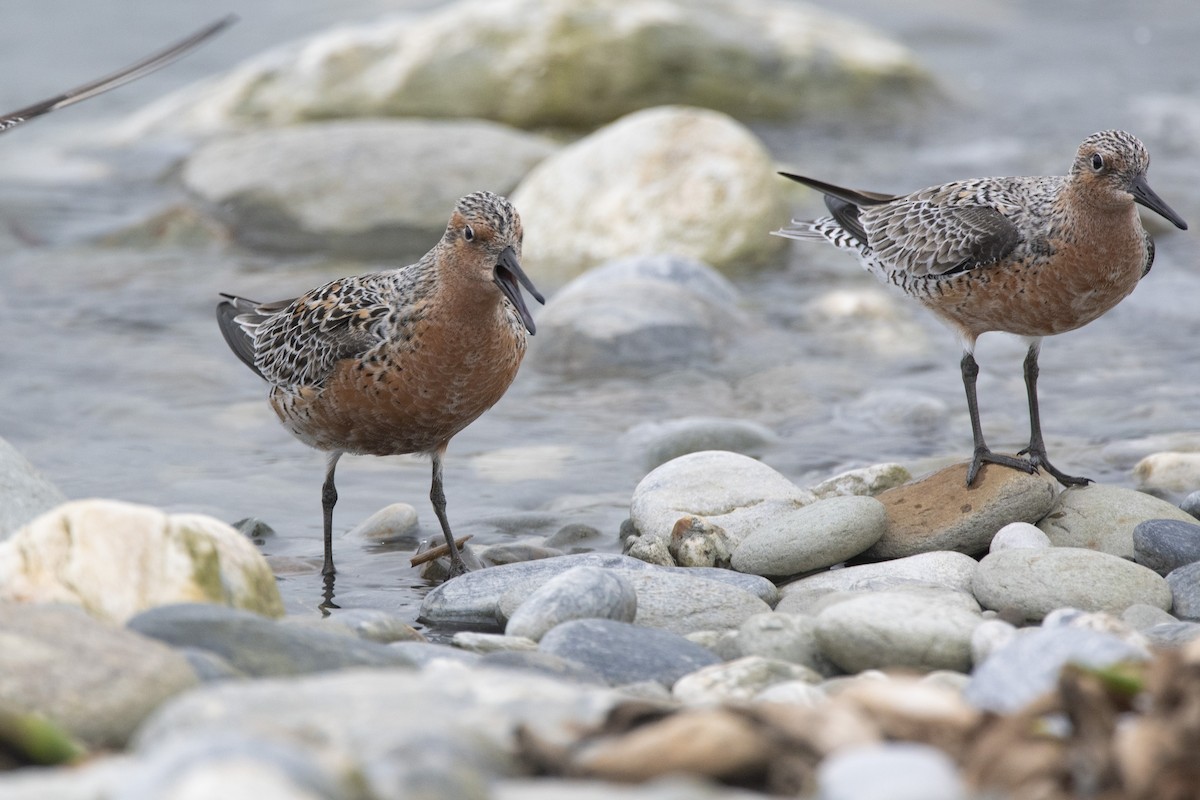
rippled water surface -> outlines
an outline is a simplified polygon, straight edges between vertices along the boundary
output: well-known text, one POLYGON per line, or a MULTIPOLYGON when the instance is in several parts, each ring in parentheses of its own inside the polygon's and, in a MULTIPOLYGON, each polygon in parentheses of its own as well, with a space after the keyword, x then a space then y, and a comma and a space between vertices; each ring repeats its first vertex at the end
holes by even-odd
MULTIPOLYGON (((71 497, 105 496, 232 519, 260 516, 278 531, 262 547, 276 563, 289 609, 315 611, 321 591, 319 494, 324 458, 286 435, 265 405, 263 385, 228 352, 212 319, 216 293, 223 290, 268 299, 293 295, 332 277, 388 265, 275 258, 241 252, 113 249, 87 242, 164 204, 175 190, 156 179, 173 154, 92 155, 75 144, 62 159, 61 141, 78 141, 128 109, 270 45, 338 22, 368 19, 395 3, 249 0, 230 4, 244 20, 220 42, 144 82, 0 139, 0 338, 0 431, 71 497)), ((824 248, 796 244, 785 267, 736 281, 754 330, 711 368, 633 379, 561 380, 539 370, 538 340, 509 395, 451 443, 445 478, 454 530, 487 543, 550 533, 569 521, 602 529, 613 551, 631 491, 646 470, 637 455, 614 443, 636 423, 697 414, 759 420, 782 438, 762 459, 799 483, 814 482, 844 468, 897 459, 917 469, 968 456, 970 436, 953 337, 914 305, 898 303, 900 337, 824 314, 833 291, 876 296, 876 285, 850 258, 824 248)), ((895 192, 971 175, 1062 173, 1085 134, 1116 126, 1142 135, 1155 159, 1150 178, 1156 190, 1185 218, 1200 223, 1200 95, 1193 48, 1200 37, 1200 7, 1188 2, 918 2, 854 1, 828 5, 865 19, 907 43, 941 79, 947 102, 905 116, 857 123, 817 120, 757 128, 782 165, 854 186, 895 192)), ((1126 486, 1136 459, 1200 428, 1200 276, 1194 239, 1147 218, 1160 243, 1154 271, 1125 303, 1086 329, 1045 341, 1042 362, 1043 418, 1052 458, 1067 471, 1126 486)), ((133 60, 209 19, 192 3, 10 1, 0 36, 0 107, 15 107, 133 60)), ((429 464, 418 457, 350 458, 339 465, 338 535, 389 502, 406 501, 417 507, 425 536, 438 530, 427 500, 429 464)), ((391 608, 413 618, 423 585, 407 562, 413 542, 384 547, 344 538, 336 542, 339 605, 391 608)), ((993 334, 979 348, 982 417, 992 446, 1015 449, 1027 437, 1020 341, 993 334)))

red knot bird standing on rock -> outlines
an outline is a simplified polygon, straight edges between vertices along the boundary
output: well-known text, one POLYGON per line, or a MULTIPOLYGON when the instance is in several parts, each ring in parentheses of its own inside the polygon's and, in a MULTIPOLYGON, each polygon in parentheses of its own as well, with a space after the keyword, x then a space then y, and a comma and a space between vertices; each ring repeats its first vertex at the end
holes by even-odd
POLYGON ((1040 466, 1066 486, 1088 484, 1088 479, 1066 475, 1049 463, 1041 429, 1037 396, 1038 356, 1042 337, 1076 329, 1099 317, 1129 295, 1154 262, 1154 244, 1141 223, 1134 203, 1145 205, 1183 230, 1188 225, 1150 189, 1146 177, 1150 155, 1135 136, 1118 130, 1093 134, 1081 143, 1068 176, 970 179, 944 184, 901 196, 850 190, 794 174, 780 173, 823 193, 832 216, 809 221, 795 221, 775 234, 789 238, 823 240, 857 255, 869 272, 924 304, 958 333, 964 349, 961 367, 974 439, 974 454, 966 479, 969 487, 985 462, 1033 472, 1040 466), (1030 342, 1024 364, 1031 430, 1026 459, 991 452, 983 438, 976 396, 977 364, 972 353, 978 336, 991 330, 1023 335, 1030 342))
POLYGON ((486 191, 460 198, 439 243, 416 263, 400 269, 335 280, 295 299, 263 304, 230 295, 216 307, 220 330, 236 355, 270 384, 269 402, 286 428, 303 442, 329 454, 322 496, 325 553, 323 573, 332 576, 332 514, 337 498, 333 472, 342 453, 385 455, 420 453, 432 456, 431 500, 450 552, 452 576, 466 570, 448 524, 442 481, 442 460, 449 440, 499 400, 515 377, 535 326, 517 283, 522 284, 539 303, 545 302, 519 264, 523 235, 520 217, 508 200, 486 191))
POLYGON ((0 134, 23 123, 98 95, 138 79, 167 65, 201 44, 235 22, 238 17, 229 15, 199 30, 190 36, 122 70, 74 88, 56 96, 15 111, 0 115, 0 134))

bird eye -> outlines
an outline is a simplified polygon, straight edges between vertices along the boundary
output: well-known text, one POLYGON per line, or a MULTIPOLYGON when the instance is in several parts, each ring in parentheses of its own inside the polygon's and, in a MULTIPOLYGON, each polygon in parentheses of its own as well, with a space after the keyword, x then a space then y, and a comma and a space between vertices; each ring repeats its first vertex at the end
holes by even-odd
POLYGON ((1092 154, 1091 163, 1093 170, 1098 172, 1104 168, 1104 158, 1098 153, 1092 154))
POLYGON ((463 235, 465 240, 469 242, 475 238, 475 233, 473 229, 470 225, 464 226, 463 235))

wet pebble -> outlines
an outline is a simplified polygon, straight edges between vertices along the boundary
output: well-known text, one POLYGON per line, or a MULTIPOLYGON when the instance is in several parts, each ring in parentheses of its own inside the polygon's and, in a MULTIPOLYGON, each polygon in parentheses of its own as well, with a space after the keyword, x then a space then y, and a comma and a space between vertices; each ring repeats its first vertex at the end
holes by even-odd
POLYGON ((564 622, 543 636, 539 646, 540 651, 579 663, 602 675, 612 686, 651 680, 670 687, 681 677, 699 668, 720 661, 713 653, 675 633, 612 620, 588 619, 564 622))
POLYGON ((562 527, 544 540, 544 546, 566 552, 573 552, 590 550, 608 538, 601 531, 590 525, 579 523, 571 523, 562 527))
POLYGON ((966 464, 956 464, 921 479, 881 493, 878 497, 887 511, 887 531, 866 555, 875 558, 897 558, 924 552, 951 550, 972 554, 985 553, 993 537, 1005 525, 1015 522, 1035 522, 1043 517, 1054 503, 1057 491, 1055 480, 1047 476, 985 465, 971 488, 966 486, 966 464))
MULTIPOLYGON (((396 662, 393 666, 410 665, 423 667, 435 661, 449 661, 469 665, 480 664, 482 656, 478 653, 441 643, 402 641, 392 643, 386 646, 388 653, 396 662)), ((369 664, 369 666, 380 666, 377 664, 369 664)))
POLYGON ((558 573, 575 566, 590 566, 627 571, 651 570, 653 566, 643 561, 616 554, 598 553, 584 553, 531 561, 508 564, 471 572, 435 586, 422 601, 420 618, 432 624, 470 627, 482 630, 500 630, 511 612, 531 593, 558 573), (511 598, 506 611, 501 609, 501 600, 506 597, 511 598))
POLYGON ((1200 525, 1173 519, 1155 519, 1139 523, 1133 530, 1134 558, 1137 562, 1150 568, 1162 575, 1166 575, 1176 568, 1200 561, 1200 525))
POLYGON ((904 484, 910 481, 912 477, 908 469, 902 465, 894 463, 881 463, 844 472, 821 482, 810 489, 817 498, 823 499, 831 497, 854 495, 875 496, 884 491, 904 484))
POLYGON ((386 644, 396 641, 424 641, 424 636, 397 615, 380 609, 363 608, 333 609, 328 621, 345 627, 359 637, 366 640, 386 644))
POLYGON ((499 652, 515 652, 533 651, 537 649, 537 642, 526 637, 501 634, 482 633, 471 631, 458 631, 452 637, 451 642, 453 646, 469 652, 484 654, 499 652))
POLYGON ((765 577, 737 572, 732 570, 708 567, 698 567, 688 568, 678 567, 672 568, 668 566, 667 571, 682 575, 724 583, 753 595, 772 607, 778 602, 780 595, 778 587, 770 580, 765 577))
POLYGON ((1107 611, 1118 615, 1135 603, 1144 603, 1167 610, 1172 604, 1171 590, 1164 579, 1146 567, 1106 553, 1075 547, 1004 549, 990 554, 980 561, 973 583, 973 592, 985 608, 1018 613, 1028 620, 1040 620, 1055 609, 1069 607, 1092 611, 1107 611))
POLYGON ((346 796, 354 790, 354 778, 314 759, 304 748, 293 743, 252 734, 231 732, 220 736, 208 735, 179 740, 153 751, 123 785, 117 796, 138 800, 153 798, 219 797, 223 800, 264 800, 268 798, 294 798, 298 800, 320 800, 346 796))
POLYGON ((1090 630, 1111 634, 1137 647, 1147 647, 1147 641, 1132 625, 1119 616, 1105 612, 1091 612, 1073 608, 1060 608, 1046 615, 1041 624, 1043 628, 1068 627, 1090 630))
POLYGON ((995 619, 986 619, 976 626, 971 635, 971 646, 972 662, 977 665, 983 663, 990 655, 1011 643, 1017 635, 1019 629, 1014 625, 1003 620, 995 619))
POLYGON ((1065 547, 1088 548, 1132 560, 1135 556, 1133 541, 1133 530, 1139 523, 1153 519, 1174 519, 1186 522, 1195 522, 1184 512, 1167 502, 1135 490, 1112 486, 1094 484, 1083 487, 1074 487, 1060 493, 1054 506, 1038 524, 1055 546, 1065 547))
POLYGON ((255 677, 305 674, 342 669, 355 666, 412 666, 413 660, 387 645, 359 639, 351 634, 319 629, 306 625, 282 624, 257 614, 216 605, 195 603, 161 606, 141 613, 129 620, 128 629, 173 646, 198 648, 218 655, 244 674, 255 677))
POLYGON ((1022 629, 1010 644, 997 649, 981 665, 977 665, 965 692, 965 697, 974 707, 999 713, 1014 713, 1056 686, 1061 668, 1068 662, 1099 669, 1124 661, 1141 661, 1149 658, 1146 650, 1131 644, 1111 634, 1078 628, 1061 627, 1022 629))
POLYGON ((1196 519, 1200 519, 1200 490, 1189 493, 1180 504, 1180 509, 1185 513, 1196 519))
POLYGON ((814 592, 869 590, 879 590, 916 584, 941 586, 946 588, 970 592, 977 565, 976 560, 962 553, 943 551, 915 555, 903 558, 824 571, 789 583, 782 587, 778 610, 791 610, 787 599, 792 595, 803 595, 814 592))
POLYGON ((820 681, 822 676, 808 667, 787 661, 754 655, 697 669, 682 677, 673 685, 672 694, 679 701, 691 704, 748 701, 776 683, 799 681, 814 685, 820 681))
POLYGON ((730 451, 757 457, 779 440, 767 426, 747 420, 712 417, 689 417, 661 422, 644 422, 627 431, 621 440, 622 446, 638 454, 647 469, 652 469, 670 460, 689 453, 710 450, 730 451))
POLYGON ((523 637, 537 641, 548 631, 560 623, 574 619, 598 618, 632 622, 637 614, 637 592, 628 577, 619 572, 593 567, 582 566, 572 568, 550 579, 536 590, 509 616, 505 629, 506 635, 523 637))
POLYGON ((1172 610, 1175 616, 1182 620, 1195 621, 1200 619, 1200 563, 1192 563, 1177 568, 1166 575, 1166 580, 1169 585, 1174 602, 1172 610))
POLYGON ((868 669, 893 667, 928 671, 937 669, 968 670, 971 664, 971 636, 974 629, 982 620, 981 616, 964 603, 965 595, 941 590, 933 592, 872 592, 826 608, 816 618, 816 639, 824 656, 846 672, 853 673, 868 669))
POLYGON ((16 712, 41 714, 79 741, 91 747, 121 749, 140 723, 165 700, 194 686, 199 681, 186 656, 153 639, 97 620, 71 606, 0 604, 0 708, 16 712))
POLYGON ((349 796, 395 797, 418 796, 486 798, 486 775, 524 773, 512 745, 513 731, 522 725, 551 740, 561 739, 581 727, 598 724, 616 699, 609 690, 578 683, 551 679, 529 671, 487 668, 437 659, 420 670, 362 669, 287 678, 207 684, 164 705, 138 731, 133 752, 141 761, 181 742, 257 736, 298 746, 308 761, 337 775, 354 775, 358 786, 349 796))
POLYGON ((405 503, 394 503, 383 508, 373 514, 349 532, 346 537, 384 543, 391 543, 411 540, 415 543, 418 533, 419 523, 417 511, 412 505, 405 503))
POLYGON ((785 703, 790 705, 811 708, 818 706, 825 702, 828 698, 826 694, 820 687, 803 680, 786 680, 777 683, 773 683, 763 689, 755 695, 754 701, 764 703, 785 703))
POLYGON ((1181 647, 1195 640, 1200 638, 1200 623, 1188 621, 1177 621, 1160 623, 1145 629, 1142 632, 1150 644, 1156 647, 1165 648, 1181 647))
POLYGON ((1135 630, 1142 631, 1160 624, 1177 622, 1176 618, 1166 611, 1158 607, 1140 603, 1135 603, 1123 611, 1120 617, 1135 630))
POLYGON ((532 561, 565 555, 562 550, 531 542, 514 542, 492 545, 478 551, 479 559, 487 567, 532 561))
POLYGON ((646 255, 601 263, 555 293, 537 320, 541 335, 531 350, 531 363, 538 369, 549 373, 593 377, 600 375, 645 374, 690 365, 707 366, 723 352, 731 337, 744 330, 747 323, 739 310, 737 290, 704 262, 667 255, 646 255))
POLYGON ((575 660, 539 650, 512 649, 514 650, 499 650, 484 654, 477 662, 482 667, 530 672, 557 679, 586 685, 607 686, 609 682, 606 677, 590 666, 575 660))
POLYGON ((866 550, 884 535, 888 523, 884 507, 877 499, 863 496, 846 496, 820 500, 788 514, 786 524, 768 526, 745 536, 732 552, 731 565, 738 571, 761 575, 789 575, 807 572, 840 563, 866 550))
POLYGON ((905 430, 915 435, 929 435, 934 431, 945 427, 949 412, 947 404, 941 399, 926 393, 905 389, 886 388, 882 389, 870 389, 840 411, 842 419, 857 431, 905 430))
POLYGON ((805 615, 772 612, 754 615, 743 622, 738 631, 736 646, 742 656, 759 656, 799 664, 810 668, 827 677, 837 674, 839 670, 822 652, 816 638, 816 618, 805 615))
MULTIPOLYGON (((605 569, 622 571, 637 595, 637 624, 685 633, 701 630, 735 628, 750 615, 768 610, 778 595, 774 585, 764 578, 724 570, 700 568, 691 569, 654 567, 637 560, 620 558, 605 569)), ((605 558, 597 554, 584 554, 536 562, 544 564, 552 562, 553 570, 510 570, 508 577, 514 578, 508 586, 488 580, 467 580, 466 585, 478 584, 500 593, 490 604, 497 620, 508 620, 536 589, 562 570, 574 566, 576 562, 588 565, 604 562, 605 558)), ((454 597, 470 603, 481 601, 481 596, 455 592, 454 597)), ((427 617, 433 619, 459 616, 453 608, 440 607, 440 617, 427 617)))
POLYGON ((989 552, 994 552, 1005 549, 1016 548, 1041 548, 1051 546, 1050 540, 1043 531, 1031 523, 1023 522, 1014 522, 1002 527, 993 538, 989 547, 989 552))
POLYGON ((722 529, 734 548, 751 533, 780 532, 782 536, 790 533, 797 513, 816 499, 812 493, 798 487, 776 470, 747 456, 721 451, 702 451, 673 459, 647 474, 635 488, 631 503, 631 518, 639 536, 626 541, 626 552, 632 552, 647 540, 669 543, 677 521, 683 516, 695 516, 722 529))
POLYGON ((637 614, 634 621, 639 625, 671 631, 681 635, 702 630, 736 629, 750 616, 771 610, 769 605, 757 595, 731 583, 691 575, 692 570, 660 570, 629 573, 628 577, 637 594, 637 614))
POLYGON ((1180 493, 1194 491, 1200 488, 1200 452, 1158 452, 1145 457, 1134 467, 1133 473, 1140 489, 1152 491, 1180 493))
POLYGON ((926 744, 889 742, 845 749, 824 760, 817 771, 818 792, 816 800, 967 800, 969 795, 955 763, 941 750, 926 744))

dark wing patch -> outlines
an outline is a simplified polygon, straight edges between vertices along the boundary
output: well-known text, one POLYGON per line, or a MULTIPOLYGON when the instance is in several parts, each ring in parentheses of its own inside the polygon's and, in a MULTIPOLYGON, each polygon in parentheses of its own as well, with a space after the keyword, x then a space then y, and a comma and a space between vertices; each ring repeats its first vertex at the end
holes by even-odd
POLYGON ((859 207, 835 196, 827 194, 824 199, 827 207, 838 224, 860 242, 865 242, 867 237, 859 218, 859 207))
POLYGON ((779 174, 790 179, 822 193, 828 197, 830 196, 856 206, 870 206, 888 203, 898 199, 898 196, 862 190, 853 190, 807 177, 781 171, 779 174))
POLYGON ((232 295, 222 294, 225 299, 216 306, 216 315, 220 330, 227 344, 237 357, 262 378, 262 372, 256 364, 256 356, 254 343, 253 330, 262 319, 254 320, 253 315, 257 304, 253 301, 232 295), (243 316, 249 317, 244 321, 238 319, 243 316))
POLYGON ((964 272, 997 263, 1009 255, 1023 240, 1019 227, 995 208, 975 202, 950 203, 917 199, 864 209, 859 217, 871 250, 889 269, 901 271, 913 277, 937 276, 964 272))

